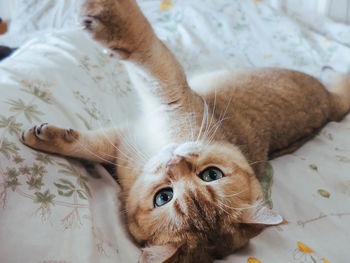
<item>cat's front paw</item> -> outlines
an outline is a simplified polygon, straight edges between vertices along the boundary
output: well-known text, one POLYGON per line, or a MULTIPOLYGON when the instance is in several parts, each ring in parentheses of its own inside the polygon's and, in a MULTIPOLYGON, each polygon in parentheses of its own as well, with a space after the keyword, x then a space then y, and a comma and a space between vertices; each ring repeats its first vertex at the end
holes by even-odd
POLYGON ((22 132, 20 139, 24 144, 32 148, 40 150, 54 153, 58 153, 62 151, 67 145, 73 142, 78 139, 79 133, 72 129, 63 129, 52 125, 48 125, 47 123, 43 123, 35 126, 28 130, 22 132))
POLYGON ((139 49, 139 47, 148 42, 148 38, 153 36, 153 32, 147 20, 141 12, 135 0, 87 0, 83 8, 81 22, 85 30, 91 34, 93 38, 101 43, 111 50, 119 55, 124 59, 128 58, 139 49))

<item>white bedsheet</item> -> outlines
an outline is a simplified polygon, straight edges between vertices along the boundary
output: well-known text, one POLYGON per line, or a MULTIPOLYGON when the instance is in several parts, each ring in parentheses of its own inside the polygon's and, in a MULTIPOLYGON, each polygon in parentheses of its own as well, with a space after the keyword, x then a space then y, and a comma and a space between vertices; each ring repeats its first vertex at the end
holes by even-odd
MULTIPOLYGON (((0 262, 136 262, 139 251, 128 238, 119 213, 118 186, 100 165, 84 165, 74 160, 36 152, 22 145, 18 140, 18 132, 39 122, 49 122, 60 126, 81 129, 92 129, 119 123, 135 115, 136 100, 124 64, 108 57, 100 46, 91 41, 78 28, 40 36, 25 45, 12 57, 0 63, 0 262)), ((160 38, 164 40, 181 62, 189 76, 208 71, 250 66, 285 67, 318 75, 322 66, 329 65, 343 72, 350 72, 350 27, 326 20, 308 19, 304 17, 294 18, 270 7, 262 1, 200 0, 155 1, 147 0, 140 3, 143 10, 151 22, 160 38)), ((350 261, 349 245, 350 241, 350 115, 340 123, 331 123, 322 130, 319 135, 296 152, 272 161, 274 176, 272 195, 274 209, 279 211, 289 223, 276 227, 270 227, 251 241, 250 245, 221 262, 320 262, 345 263, 350 261)))

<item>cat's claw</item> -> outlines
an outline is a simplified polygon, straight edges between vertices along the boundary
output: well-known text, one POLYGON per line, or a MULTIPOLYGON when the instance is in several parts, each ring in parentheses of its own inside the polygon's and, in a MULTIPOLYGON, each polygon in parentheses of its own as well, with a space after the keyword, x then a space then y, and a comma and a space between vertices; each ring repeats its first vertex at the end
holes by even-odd
POLYGON ((81 22, 83 29, 91 33, 94 33, 95 29, 98 27, 98 23, 100 23, 97 19, 91 16, 83 16, 81 22))
POLYGON ((37 138, 42 140, 43 139, 45 138, 43 137, 42 139, 42 136, 41 135, 45 133, 44 130, 45 132, 45 127, 49 124, 47 123, 42 123, 42 124, 38 126, 34 126, 33 129, 33 133, 37 138))

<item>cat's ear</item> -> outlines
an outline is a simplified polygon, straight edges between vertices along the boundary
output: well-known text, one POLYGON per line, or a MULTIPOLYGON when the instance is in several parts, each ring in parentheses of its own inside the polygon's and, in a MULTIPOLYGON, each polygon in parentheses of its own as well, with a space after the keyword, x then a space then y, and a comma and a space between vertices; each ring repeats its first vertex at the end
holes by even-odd
POLYGON ((273 225, 277 225, 283 222, 283 218, 275 211, 259 204, 259 205, 243 210, 243 211, 241 218, 241 223, 254 224, 273 225))
POLYGON ((169 243, 161 246, 155 246, 147 247, 142 249, 142 253, 139 260, 139 263, 162 263, 164 262, 173 256, 177 251, 179 247, 179 246, 169 243))

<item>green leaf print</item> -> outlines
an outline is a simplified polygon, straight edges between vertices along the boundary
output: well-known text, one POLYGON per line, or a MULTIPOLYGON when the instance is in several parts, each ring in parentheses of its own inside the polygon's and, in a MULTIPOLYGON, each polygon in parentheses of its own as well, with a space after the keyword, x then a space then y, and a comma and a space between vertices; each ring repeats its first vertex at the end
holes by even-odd
POLYGON ((60 182, 70 187, 70 189, 75 189, 75 188, 74 184, 70 181, 66 179, 59 179, 59 181, 62 181, 60 182))
POLYGON ((63 168, 64 169, 60 169, 59 172, 69 176, 78 176, 78 175, 75 170, 71 165, 63 163, 59 163, 57 164, 63 168))
POLYGON ((82 199, 87 200, 87 199, 84 194, 81 190, 78 190, 77 192, 79 197, 82 199))
POLYGON ((6 172, 5 174, 10 178, 17 178, 19 175, 18 170, 17 172, 16 168, 7 168, 6 172))
POLYGON ((47 174, 47 171, 44 166, 39 166, 38 164, 34 163, 33 167, 31 169, 32 175, 35 176, 43 176, 46 172, 47 174))
POLYGON ((71 197, 74 191, 75 190, 71 190, 71 191, 64 193, 61 194, 66 197, 71 197))
POLYGON ((54 206, 53 200, 55 199, 56 195, 50 193, 50 191, 49 189, 44 192, 45 193, 37 192, 35 193, 36 199, 33 201, 36 203, 40 203, 43 207, 47 207, 51 204, 53 204, 54 206))
POLYGON ((21 185, 18 180, 18 178, 14 178, 10 180, 6 180, 6 186, 7 188, 11 188, 12 191, 15 191, 17 186, 21 185))
POLYGON ((43 178, 41 177, 37 178, 33 176, 27 181, 26 182, 29 187, 29 190, 40 190, 43 185, 44 187, 44 183, 42 181, 43 178))
POLYGON ((26 166, 22 166, 19 168, 19 172, 23 175, 30 175, 31 173, 31 169, 30 167, 25 165, 26 166))
POLYGON ((71 189, 71 186, 57 183, 54 183, 55 186, 59 189, 63 190, 67 190, 71 189))
POLYGON ((0 128, 7 128, 10 135, 19 135, 22 129, 22 124, 17 122, 15 122, 15 118, 12 116, 11 116, 7 118, 5 116, 1 115, 0 116, 0 128))
POLYGON ((13 155, 13 161, 17 164, 21 163, 26 159, 24 159, 20 156, 19 155, 15 155, 14 157, 13 155))
POLYGON ((40 121, 39 117, 37 116, 42 115, 44 114, 38 110, 38 106, 29 104, 27 105, 24 103, 22 99, 18 99, 16 100, 10 99, 7 103, 11 105, 10 110, 10 111, 15 112, 22 112, 25 114, 24 115, 29 122, 32 123, 33 119, 37 121, 40 121))
POLYGON ((273 173, 273 168, 270 163, 267 163, 265 167, 265 169, 263 173, 260 177, 258 177, 259 180, 263 190, 264 198, 265 205, 267 205, 271 210, 273 206, 273 205, 271 197, 271 192, 273 181, 273 177, 274 171, 273 173))
POLYGON ((36 160, 43 163, 47 165, 48 164, 53 164, 53 162, 49 155, 41 153, 37 153, 36 156, 36 160))
POLYGON ((17 147, 15 143, 9 141, 8 139, 4 138, 4 139, 1 145, 0 146, 0 152, 8 159, 10 159, 12 153, 13 154, 18 154, 18 152, 19 148, 17 147))

